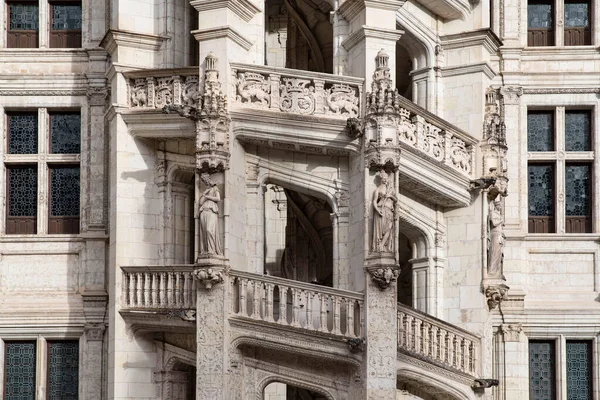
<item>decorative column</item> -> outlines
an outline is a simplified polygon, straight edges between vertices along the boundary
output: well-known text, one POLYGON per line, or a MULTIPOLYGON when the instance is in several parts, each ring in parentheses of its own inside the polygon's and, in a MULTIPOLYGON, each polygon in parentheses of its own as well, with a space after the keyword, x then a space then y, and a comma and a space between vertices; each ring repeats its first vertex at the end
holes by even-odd
POLYGON ((528 391, 529 387, 528 370, 528 343, 526 335, 522 333, 522 328, 521 324, 501 324, 497 333, 498 353, 499 389, 500 394, 499 398, 506 399, 527 399, 529 395, 528 391))
POLYGON ((103 358, 103 342, 105 327, 104 316, 105 316, 108 297, 105 292, 92 292, 88 291, 83 294, 84 312, 86 323, 84 331, 83 351, 79 353, 83 355, 83 391, 85 400, 101 400, 103 391, 102 384, 103 358))

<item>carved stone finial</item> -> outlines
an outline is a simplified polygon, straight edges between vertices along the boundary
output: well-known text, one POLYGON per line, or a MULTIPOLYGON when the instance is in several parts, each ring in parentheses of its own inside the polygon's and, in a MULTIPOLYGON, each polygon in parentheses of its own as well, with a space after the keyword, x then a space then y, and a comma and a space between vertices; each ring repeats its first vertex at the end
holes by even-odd
POLYGON ((200 268, 193 271, 193 276, 200 282, 204 285, 206 289, 210 291, 214 285, 224 282, 223 270, 221 270, 210 268, 200 268))
POLYGON ((506 298, 508 291, 509 287, 503 284, 498 285, 490 286, 485 289, 485 293, 487 300, 488 306, 490 311, 494 309, 506 298))

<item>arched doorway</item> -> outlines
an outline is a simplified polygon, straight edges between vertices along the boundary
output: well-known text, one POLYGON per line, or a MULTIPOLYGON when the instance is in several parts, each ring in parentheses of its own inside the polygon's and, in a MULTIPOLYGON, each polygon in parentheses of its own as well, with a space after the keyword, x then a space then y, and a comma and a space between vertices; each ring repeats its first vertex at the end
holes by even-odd
POLYGON ((325 395, 306 389, 294 386, 279 382, 273 382, 266 386, 263 392, 263 400, 325 400, 329 399, 325 395))

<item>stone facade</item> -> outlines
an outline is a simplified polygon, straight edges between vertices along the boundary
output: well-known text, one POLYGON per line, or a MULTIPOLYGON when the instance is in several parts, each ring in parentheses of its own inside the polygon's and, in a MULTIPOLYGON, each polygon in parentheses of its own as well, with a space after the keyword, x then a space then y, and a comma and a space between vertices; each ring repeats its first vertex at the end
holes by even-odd
MULTIPOLYGON (((584 346, 591 367, 578 363, 591 400, 599 398, 599 273, 600 187, 595 178, 573 192, 574 166, 600 177, 599 147, 600 3, 588 7, 588 45, 569 46, 573 27, 566 22, 567 0, 554 1, 551 46, 528 46, 528 17, 536 11, 524 0, 491 1, 361 0, 115 0, 81 4, 81 49, 51 49, 52 32, 39 28, 38 48, 9 48, 9 37, 0 37, 0 128, 3 134, 0 195, 0 293, 0 399, 10 400, 9 350, 14 343, 34 344, 36 363, 32 389, 36 399, 50 398, 49 351, 56 342, 78 343, 77 386, 80 399, 275 400, 532 399, 535 367, 529 357, 541 343, 551 349, 552 377, 546 385, 557 399, 566 399, 572 386, 570 345, 584 346), (77 233, 53 234, 52 171, 60 166, 79 166, 80 201, 77 233), (31 232, 12 233, 10 172, 25 165, 36 169, 37 199, 31 232), (81 123, 80 152, 59 155, 52 151, 52 117, 56 113, 77 113, 81 123), (10 149, 10 116, 25 112, 36 116, 37 151, 23 155, 10 149), (532 165, 550 167, 549 215, 534 214, 532 165), (551 146, 540 151, 533 146, 532 115, 549 115, 551 146), (590 143, 574 149, 566 135, 574 114, 588 119, 590 143), (578 217, 567 210, 578 199, 591 211, 578 217)), ((39 27, 48 26, 53 2, 42 0, 38 5, 39 27)), ((0 21, 10 22, 9 7, 0 8, 0 21)))

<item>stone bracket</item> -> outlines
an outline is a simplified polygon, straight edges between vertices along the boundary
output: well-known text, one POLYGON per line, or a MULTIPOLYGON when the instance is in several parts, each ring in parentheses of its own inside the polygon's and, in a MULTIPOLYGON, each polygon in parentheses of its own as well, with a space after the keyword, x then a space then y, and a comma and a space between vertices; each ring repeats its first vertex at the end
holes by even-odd
POLYGON ((485 292, 486 297, 488 306, 490 311, 496 308, 503 301, 507 298, 509 287, 503 284, 496 285, 491 285, 486 287, 485 292))
POLYGON ((364 268, 369 274, 374 283, 382 290, 386 289, 397 280, 400 272, 400 266, 396 264, 393 258, 388 259, 386 258, 378 258, 370 257, 367 261, 368 265, 364 268))
POLYGON ((228 264, 228 259, 215 254, 208 254, 199 256, 194 269, 192 273, 193 277, 203 284, 206 290, 210 291, 213 286, 224 282, 226 274, 228 275, 230 268, 228 264))

